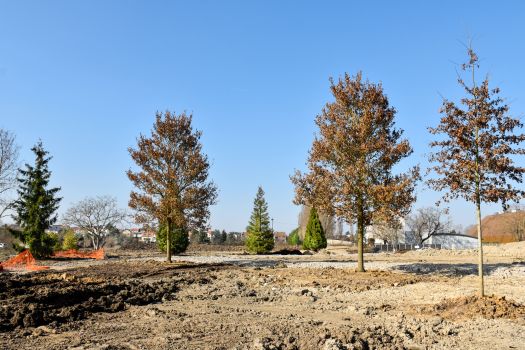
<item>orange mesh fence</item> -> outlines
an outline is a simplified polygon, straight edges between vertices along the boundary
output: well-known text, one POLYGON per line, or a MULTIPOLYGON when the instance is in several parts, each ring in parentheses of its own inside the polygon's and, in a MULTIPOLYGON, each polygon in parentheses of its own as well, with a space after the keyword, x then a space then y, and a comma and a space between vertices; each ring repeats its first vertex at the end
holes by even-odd
POLYGON ((64 251, 59 251, 54 253, 52 257, 65 258, 81 258, 94 259, 101 260, 105 258, 104 248, 100 248, 100 249, 90 252, 81 252, 75 249, 72 249, 64 251))
POLYGON ((13 270, 22 269, 30 271, 36 271, 40 270, 49 269, 49 266, 44 266, 36 265, 36 260, 33 256, 29 250, 26 250, 15 256, 0 264, 0 270, 13 270))

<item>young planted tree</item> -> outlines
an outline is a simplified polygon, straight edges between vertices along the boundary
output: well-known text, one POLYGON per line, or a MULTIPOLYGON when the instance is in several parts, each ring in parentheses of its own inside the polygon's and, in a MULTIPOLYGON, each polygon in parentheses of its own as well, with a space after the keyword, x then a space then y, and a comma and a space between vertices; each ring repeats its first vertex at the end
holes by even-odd
MULTIPOLYGON (((318 212, 318 216, 327 238, 333 238, 336 234, 336 221, 334 215, 321 212, 318 212)), ((311 212, 311 206, 303 205, 299 214, 298 217, 299 234, 301 239, 304 239, 307 225, 309 221, 311 212)))
POLYGON ((364 271, 363 254, 363 239, 366 226, 372 225, 374 217, 386 219, 406 216, 415 198, 414 193, 415 182, 419 177, 418 167, 414 167, 405 173, 394 175, 392 169, 398 162, 412 153, 412 148, 407 140, 401 139, 403 131, 395 127, 394 119, 396 112, 390 105, 381 85, 362 80, 361 72, 355 77, 351 77, 347 74, 336 83, 331 79, 331 90, 335 98, 334 102, 328 103, 315 120, 320 132, 314 140, 308 159, 308 172, 304 174, 298 171, 291 178, 296 188, 295 204, 311 205, 326 213, 334 214, 351 225, 357 222, 358 264, 357 271, 364 271))
POLYGON ((312 250, 316 251, 320 249, 326 248, 327 244, 325 233, 318 214, 316 209, 313 206, 310 210, 310 214, 307 226, 303 243, 303 248, 308 250, 312 250))
POLYGON ((270 225, 270 220, 268 212, 268 206, 264 197, 264 192, 261 186, 259 187, 254 202, 254 207, 247 229, 246 247, 250 252, 258 254, 267 253, 273 249, 274 245, 274 239, 273 232, 270 225))
POLYGON ((512 182, 521 183, 525 168, 515 165, 512 155, 525 154, 525 149, 518 147, 525 140, 525 136, 515 131, 523 126, 520 121, 508 115, 508 107, 499 96, 499 88, 490 89, 488 77, 477 85, 476 71, 479 67, 477 54, 469 47, 468 51, 469 61, 462 65, 462 71, 470 73, 471 83, 469 84, 459 76, 458 80, 466 95, 459 104, 445 99, 440 110, 442 116, 438 127, 428 129, 432 135, 440 135, 441 139, 430 144, 436 151, 430 155, 430 161, 435 164, 430 168, 437 176, 427 182, 437 191, 447 191, 442 198, 446 201, 457 198, 462 198, 475 204, 479 247, 479 271, 480 295, 484 297, 482 232, 481 221, 481 202, 501 202, 505 208, 509 201, 518 201, 525 194, 523 190, 513 187, 512 182))
MULTIPOLYGON (((209 206, 215 204, 217 196, 217 189, 214 183, 208 180, 209 163, 207 157, 202 151, 200 140, 202 133, 192 129, 192 116, 184 113, 178 115, 168 111, 156 114, 156 120, 150 137, 140 135, 137 141, 137 149, 129 148, 129 153, 139 169, 138 171, 129 170, 126 174, 138 190, 130 193, 129 206, 136 211, 136 218, 138 222, 147 222, 151 216, 159 221, 159 227, 165 227, 168 232, 180 233, 179 237, 186 237, 192 229, 198 230, 204 228, 209 215, 209 206)), ((172 248, 171 235, 167 235, 166 247, 167 261, 171 262, 172 248)))
POLYGON ((19 176, 17 180, 19 184, 18 195, 18 199, 12 204, 15 211, 14 219, 22 230, 11 232, 24 243, 35 257, 45 257, 51 255, 55 240, 45 232, 57 219, 56 211, 62 198, 56 197, 60 188, 48 188, 51 173, 48 168, 48 164, 51 158, 47 156, 48 152, 44 150, 42 142, 39 142, 31 149, 35 155, 35 162, 34 166, 26 164, 24 169, 19 169, 19 176))
POLYGON ((127 217, 127 213, 118 207, 116 198, 108 196, 99 196, 97 197, 88 197, 74 204, 67 210, 62 219, 65 224, 78 227, 91 239, 92 243, 93 249, 97 250, 105 245, 106 237, 111 233, 110 229, 121 223, 127 217))

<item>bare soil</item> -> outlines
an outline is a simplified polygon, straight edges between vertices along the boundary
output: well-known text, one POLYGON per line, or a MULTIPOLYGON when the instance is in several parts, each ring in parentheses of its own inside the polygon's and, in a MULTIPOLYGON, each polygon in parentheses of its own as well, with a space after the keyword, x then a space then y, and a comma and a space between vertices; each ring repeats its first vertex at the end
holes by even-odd
POLYGON ((103 261, 75 261, 42 262, 51 266, 51 270, 21 274, 0 273, 0 349, 453 349, 525 349, 525 265, 519 252, 499 257, 495 251, 487 265, 486 290, 495 296, 483 298, 476 297, 475 253, 457 256, 450 253, 371 254, 366 256, 369 272, 355 273, 355 257, 341 249, 333 249, 313 255, 284 255, 248 256, 234 252, 191 252, 171 264, 164 263, 157 252, 116 251, 108 253, 110 259, 103 261))

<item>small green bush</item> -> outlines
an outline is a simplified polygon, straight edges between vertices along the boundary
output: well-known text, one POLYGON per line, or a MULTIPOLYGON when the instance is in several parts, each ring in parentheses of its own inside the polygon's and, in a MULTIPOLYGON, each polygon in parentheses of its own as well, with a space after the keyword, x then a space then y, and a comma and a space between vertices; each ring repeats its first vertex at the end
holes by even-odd
POLYGON ((290 234, 287 239, 288 244, 296 246, 301 245, 302 242, 301 241, 299 234, 299 228, 295 228, 290 234))
POLYGON ((320 249, 326 248, 327 242, 325 235, 324 230, 322 226, 316 209, 312 207, 310 211, 310 215, 309 220, 307 224, 305 236, 303 243, 303 248, 308 250, 312 250, 316 251, 320 249))
POLYGON ((73 230, 69 229, 65 232, 62 247, 63 250, 77 249, 78 247, 78 240, 73 230))
MULTIPOLYGON (((171 250, 173 254, 178 254, 184 252, 187 248, 189 244, 189 237, 188 232, 183 229, 173 227, 171 230, 171 250)), ((162 225, 157 232, 157 243, 160 250, 164 252, 166 251, 167 237, 167 229, 165 225, 162 225)))

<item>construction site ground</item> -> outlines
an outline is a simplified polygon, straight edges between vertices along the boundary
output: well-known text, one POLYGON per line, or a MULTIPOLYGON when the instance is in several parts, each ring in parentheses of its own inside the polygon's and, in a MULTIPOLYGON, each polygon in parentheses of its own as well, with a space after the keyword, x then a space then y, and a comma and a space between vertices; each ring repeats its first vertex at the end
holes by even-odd
POLYGON ((477 254, 475 250, 463 251, 425 250, 402 253, 365 254, 367 273, 355 273, 357 256, 345 246, 335 247, 310 255, 247 255, 236 249, 217 251, 211 248, 191 250, 183 256, 175 256, 172 264, 165 263, 162 254, 154 251, 107 251, 107 260, 59 259, 38 262, 51 268, 34 272, 13 271, 0 273, 0 349, 465 349, 525 349, 525 242, 486 247, 486 298, 478 298, 477 254))

